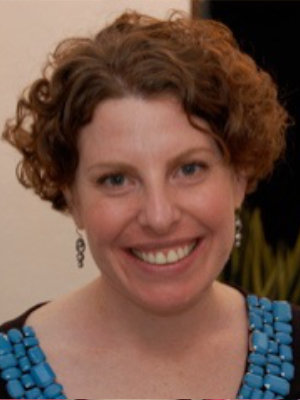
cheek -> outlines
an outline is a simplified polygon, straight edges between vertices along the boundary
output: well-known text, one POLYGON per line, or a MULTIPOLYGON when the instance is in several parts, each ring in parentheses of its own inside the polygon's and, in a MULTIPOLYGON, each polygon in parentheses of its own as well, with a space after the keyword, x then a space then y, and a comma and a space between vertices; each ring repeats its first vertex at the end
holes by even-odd
POLYGON ((234 226, 234 210, 226 207, 216 204, 210 209, 210 213, 207 213, 207 225, 212 237, 217 243, 220 249, 227 251, 227 249, 232 248, 235 227, 234 226))
POLYGON ((213 247, 214 251, 214 256, 218 260, 218 264, 223 267, 228 259, 232 250, 234 242, 235 226, 235 218, 234 207, 232 202, 230 198, 221 198, 212 200, 211 207, 207 215, 208 220, 213 247))
POLYGON ((199 215, 211 225, 222 226, 222 225, 234 220, 235 204, 234 197, 231 185, 225 180, 219 180, 205 187, 200 189, 194 193, 187 205, 187 209, 193 209, 198 210, 199 215))
POLYGON ((192 201, 189 205, 190 209, 194 210, 193 215, 197 218, 200 225, 204 227, 205 231, 211 239, 218 247, 218 252, 226 253, 231 250, 233 244, 235 227, 235 212, 234 199, 230 185, 225 185, 220 182, 220 185, 214 185, 213 190, 210 187, 198 194, 197 200, 194 199, 192 208, 192 201))
POLYGON ((114 244, 117 241, 118 233, 120 229, 120 223, 118 218, 114 218, 106 212, 91 212, 86 222, 85 230, 88 244, 92 256, 97 266, 100 267, 107 264, 107 258, 109 255, 114 244))
POLYGON ((133 212, 128 204, 124 204, 117 200, 117 201, 112 200, 110 201, 100 201, 89 205, 89 206, 86 210, 84 220, 86 232, 91 249, 99 249, 109 245, 116 244, 120 242, 123 232, 130 222, 132 218, 133 212))

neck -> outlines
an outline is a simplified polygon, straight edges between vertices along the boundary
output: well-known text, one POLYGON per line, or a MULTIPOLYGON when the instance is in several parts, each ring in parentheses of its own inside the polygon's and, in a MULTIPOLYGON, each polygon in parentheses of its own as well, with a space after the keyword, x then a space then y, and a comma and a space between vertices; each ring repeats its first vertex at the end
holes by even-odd
POLYGON ((162 356, 182 352, 186 354, 189 348, 193 351, 195 344, 201 342, 201 337, 206 338, 216 332, 220 333, 227 326, 231 308, 228 302, 228 296, 232 289, 222 284, 215 282, 203 292, 197 302, 188 309, 177 314, 165 315, 157 315, 137 305, 110 286, 103 278, 99 278, 89 286, 90 296, 94 303, 92 308, 99 314, 94 318, 101 330, 104 325, 108 336, 115 339, 116 332, 121 332, 117 340, 123 341, 123 345, 132 346, 139 349, 144 353, 160 354, 162 356))

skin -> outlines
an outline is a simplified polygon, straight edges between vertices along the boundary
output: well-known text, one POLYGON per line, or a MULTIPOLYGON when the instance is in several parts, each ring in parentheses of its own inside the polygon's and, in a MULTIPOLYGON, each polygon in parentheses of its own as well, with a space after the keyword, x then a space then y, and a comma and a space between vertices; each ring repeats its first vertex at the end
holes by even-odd
POLYGON ((218 276, 228 259, 234 240, 234 212, 241 204, 245 195, 246 179, 241 175, 237 175, 230 166, 226 164, 213 138, 204 132, 210 127, 202 120, 196 119, 203 128, 203 133, 190 125, 185 114, 176 100, 171 98, 161 98, 149 100, 132 97, 104 101, 96 109, 92 121, 80 131, 78 144, 80 159, 75 181, 72 188, 66 194, 76 225, 85 230, 93 257, 102 274, 102 285, 109 294, 118 293, 119 298, 125 297, 139 307, 156 314, 173 314, 187 309, 197 302, 218 276), (139 267, 139 261, 128 254, 128 249, 155 250, 183 245, 200 237, 201 247, 197 257, 192 259, 189 267, 181 273, 165 275, 144 273, 139 267))
POLYGON ((192 128, 176 99, 166 97, 150 100, 134 97, 104 101, 96 108, 92 121, 79 132, 78 145, 80 160, 73 186, 64 192, 76 225, 85 231, 94 260, 101 273, 100 277, 80 289, 52 302, 32 313, 27 321, 35 330, 50 363, 69 398, 99 398, 99 392, 103 398, 187 398, 212 397, 235 398, 243 376, 247 356, 248 338, 247 314, 244 297, 236 290, 215 280, 227 261, 234 242, 234 212, 241 204, 245 195, 246 179, 243 174, 236 174, 224 160, 213 138, 206 133, 210 126, 198 118, 200 130, 192 128), (199 237, 198 246, 184 261, 154 268, 149 272, 144 263, 129 253, 130 248, 165 251, 170 248, 185 244, 199 237))

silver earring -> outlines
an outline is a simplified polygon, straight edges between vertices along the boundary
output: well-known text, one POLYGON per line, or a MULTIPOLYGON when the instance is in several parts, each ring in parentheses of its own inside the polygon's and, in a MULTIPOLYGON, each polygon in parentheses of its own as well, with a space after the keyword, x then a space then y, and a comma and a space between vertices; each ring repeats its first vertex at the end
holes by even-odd
POLYGON ((242 238, 242 221, 240 216, 240 212, 238 211, 236 211, 235 216, 235 239, 234 244, 236 248, 239 248, 241 246, 242 238))
POLYGON ((76 251, 76 256, 78 268, 83 268, 84 264, 84 259, 85 255, 84 255, 86 247, 85 242, 82 236, 78 230, 76 228, 77 235, 78 233, 78 238, 77 238, 75 243, 76 251))

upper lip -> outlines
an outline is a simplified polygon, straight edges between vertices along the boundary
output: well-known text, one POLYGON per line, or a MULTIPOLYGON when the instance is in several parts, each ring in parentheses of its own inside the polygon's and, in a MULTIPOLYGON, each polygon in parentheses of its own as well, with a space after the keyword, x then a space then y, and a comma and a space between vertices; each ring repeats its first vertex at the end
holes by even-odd
POLYGON ((191 242, 199 239, 201 237, 197 236, 199 237, 183 238, 174 240, 164 241, 155 241, 144 243, 137 243, 132 246, 128 247, 131 249, 139 249, 137 250, 145 251, 161 249, 170 247, 183 246, 190 243, 191 242))

